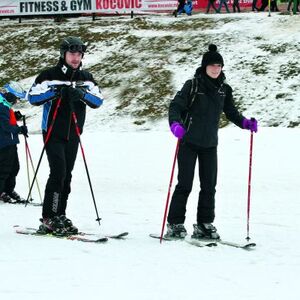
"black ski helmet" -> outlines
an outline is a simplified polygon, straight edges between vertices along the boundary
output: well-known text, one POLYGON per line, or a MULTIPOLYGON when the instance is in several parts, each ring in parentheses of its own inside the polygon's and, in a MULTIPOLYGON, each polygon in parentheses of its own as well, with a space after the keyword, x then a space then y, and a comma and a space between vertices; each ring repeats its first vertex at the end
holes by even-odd
POLYGON ((87 48, 87 47, 82 41, 79 37, 70 36, 62 40, 60 47, 60 56, 63 60, 65 57, 65 53, 68 51, 74 53, 74 52, 78 52, 82 53, 82 57, 83 56, 87 48))

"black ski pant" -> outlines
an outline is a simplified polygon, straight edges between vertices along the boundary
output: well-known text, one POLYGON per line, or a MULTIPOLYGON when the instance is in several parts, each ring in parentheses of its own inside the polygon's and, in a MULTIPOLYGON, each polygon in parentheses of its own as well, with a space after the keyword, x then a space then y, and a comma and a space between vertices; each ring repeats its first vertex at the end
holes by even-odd
POLYGON ((193 186, 194 172, 197 159, 198 159, 200 186, 200 191, 198 200, 197 217, 197 223, 211 223, 214 221, 215 213, 215 189, 217 181, 217 147, 206 148, 202 148, 186 143, 181 143, 179 147, 177 162, 178 164, 178 183, 173 194, 168 215, 168 223, 173 224, 183 224, 185 220, 186 208, 188 198, 193 186))
POLYGON ((235 14, 236 10, 239 12, 240 12, 239 0, 234 0, 233 3, 232 8, 233 6, 233 11, 235 14))
POLYGON ((206 13, 209 13, 210 9, 211 5, 215 11, 216 13, 217 11, 217 9, 215 5, 215 0, 209 0, 206 8, 206 13))
POLYGON ((20 168, 17 149, 17 145, 9 145, 11 146, 7 146, 0 149, 0 195, 4 192, 8 193, 9 195, 14 190, 16 183, 16 177, 18 173, 20 168))
POLYGON ((50 139, 46 145, 46 151, 50 169, 50 174, 46 186, 44 199, 43 210, 42 214, 43 218, 50 218, 56 216, 65 215, 66 211, 68 197, 71 191, 71 186, 72 170, 73 170, 77 154, 79 140, 77 138, 67 141, 59 141, 50 139))

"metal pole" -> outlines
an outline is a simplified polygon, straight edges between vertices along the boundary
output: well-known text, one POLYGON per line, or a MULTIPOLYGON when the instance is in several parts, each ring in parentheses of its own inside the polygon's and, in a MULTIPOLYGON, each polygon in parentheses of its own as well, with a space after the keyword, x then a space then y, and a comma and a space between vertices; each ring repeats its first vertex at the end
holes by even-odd
POLYGON ((78 137, 81 150, 84 163, 89 184, 92 197, 96 214, 97 218, 96 221, 98 221, 100 227, 101 224, 100 223, 101 218, 99 216, 97 207, 91 181, 89 172, 86 160, 84 151, 81 140, 80 136, 80 132, 78 124, 76 115, 72 106, 71 104, 72 115, 75 126, 76 133, 78 137))

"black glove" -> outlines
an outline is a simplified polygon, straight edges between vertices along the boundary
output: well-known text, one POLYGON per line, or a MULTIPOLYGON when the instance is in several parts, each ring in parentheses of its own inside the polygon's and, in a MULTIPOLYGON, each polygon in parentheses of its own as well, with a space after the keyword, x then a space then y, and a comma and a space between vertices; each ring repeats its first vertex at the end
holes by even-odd
POLYGON ((79 101, 83 99, 85 95, 85 93, 82 89, 78 88, 69 87, 68 91, 69 101, 74 102, 75 102, 79 101))
POLYGON ((28 131, 27 126, 23 126, 25 125, 19 127, 19 134, 23 134, 24 136, 28 137, 28 131))
POLYGON ((61 95, 61 97, 64 101, 65 100, 68 98, 68 93, 69 87, 63 86, 65 87, 62 87, 60 91, 61 95))
POLYGON ((8 92, 4 93, 4 98, 13 105, 16 103, 18 98, 12 93, 11 92, 8 92))
POLYGON ((19 121, 23 118, 23 116, 20 111, 16 111, 14 112, 16 120, 19 121))

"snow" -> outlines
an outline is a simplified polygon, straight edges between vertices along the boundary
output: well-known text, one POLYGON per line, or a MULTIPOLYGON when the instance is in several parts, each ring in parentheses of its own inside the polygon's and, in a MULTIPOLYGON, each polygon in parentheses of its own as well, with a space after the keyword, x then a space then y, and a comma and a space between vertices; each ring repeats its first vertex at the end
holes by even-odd
MULTIPOLYGON (((169 131, 166 119, 156 122, 148 121, 145 126, 135 127, 132 117, 113 116, 118 92, 111 89, 102 91, 107 100, 99 110, 88 110, 86 124, 82 140, 101 220, 101 226, 95 221, 96 216, 80 151, 73 174, 72 188, 67 213, 80 230, 101 235, 126 231, 130 233, 125 241, 109 240, 108 244, 92 244, 41 237, 16 235, 14 225, 37 227, 41 216, 41 207, 6 204, 0 202, 0 273, 1 277, 0 298, 5 300, 66 299, 116 299, 145 300, 186 299, 267 300, 299 300, 297 276, 300 270, 300 256, 297 247, 300 221, 299 188, 299 128, 285 128, 289 122, 299 120, 299 89, 290 89, 299 85, 299 75, 276 82, 272 82, 272 76, 284 62, 284 57, 289 57, 289 61, 296 60, 297 48, 287 47, 287 52, 272 57, 261 46, 267 43, 276 46, 278 42, 299 45, 299 18, 274 14, 269 18, 264 14, 250 14, 230 15, 237 22, 226 22, 227 15, 208 16, 201 14, 193 16, 186 21, 186 29, 194 40, 199 33, 187 25, 195 19, 224 19, 224 24, 212 29, 203 29, 203 33, 218 40, 227 37, 227 41, 222 47, 228 81, 242 95, 250 95, 243 104, 245 116, 258 116, 259 124, 266 126, 277 122, 281 127, 272 128, 260 126, 258 133, 254 135, 250 228, 251 241, 258 243, 255 250, 247 251, 220 245, 214 248, 198 248, 183 242, 160 242, 149 237, 150 233, 160 233, 176 141, 169 131), (253 75, 247 62, 255 60, 259 54, 267 61, 268 74, 253 75), (277 93, 289 93, 293 101, 274 100, 277 93)), ((219 130, 219 169, 216 199, 216 226, 223 239, 242 243, 246 238, 247 196, 250 133, 232 125, 219 130)), ((28 119, 30 135, 28 141, 35 165, 42 150, 42 136, 38 134, 41 120, 41 108, 25 106, 22 112, 35 117, 28 119)), ((176 66, 176 58, 171 49, 166 68, 172 69, 174 85, 177 89, 195 72, 195 60, 188 61, 185 67, 176 66)), ((186 226, 190 234, 195 220, 199 182, 196 174, 193 190, 188 200, 186 226)), ((26 198, 28 189, 24 143, 22 139, 19 149, 21 168, 16 189, 26 198)), ((123 44, 121 40, 104 49, 98 48, 84 58, 88 66, 94 65, 115 47, 120 52, 123 44)), ((38 174, 38 181, 43 193, 49 170, 45 156, 38 174)), ((184 18, 176 19, 165 16, 147 16, 149 22, 164 24, 183 22, 184 18)), ((131 20, 119 18, 122 24, 101 28, 95 23, 91 31, 100 33, 106 30, 117 31, 131 20)), ((147 30, 131 30, 133 35, 146 37, 161 36, 165 34, 163 30, 154 32, 147 30)), ((34 77, 21 79, 24 86, 29 87, 34 77)), ((36 188, 32 193, 36 203, 40 201, 36 188)), ((22 29, 20 24, 18 31, 30 30, 30 26, 22 29)), ((169 32, 176 37, 178 32, 169 32)), ((1 21, 0 25, 5 26, 5 21, 1 21)), ((182 47, 190 43, 184 41, 182 47)))
MULTIPOLYGON (((102 225, 98 227, 80 151, 73 175, 72 193, 69 201, 68 214, 80 230, 102 234, 130 231, 127 241, 109 240, 108 244, 92 244, 41 237, 23 236, 14 233, 14 225, 37 227, 42 207, 1 204, 0 214, 1 238, 0 250, 1 280, 0 299, 80 299, 84 298, 119 299, 187 299, 204 298, 225 299, 298 299, 297 287, 300 258, 297 249, 297 236, 300 223, 298 175, 298 148, 293 146, 299 135, 299 129, 271 128, 261 128, 254 136, 252 194, 251 200, 250 239, 258 244, 256 250, 248 251, 220 245, 215 248, 198 248, 183 242, 165 242, 161 245, 158 240, 152 239, 147 234, 160 232, 170 173, 176 142, 167 130, 162 127, 157 131, 133 132, 103 132, 85 133, 82 138, 102 225)), ((223 239, 234 241, 244 241, 246 234, 246 215, 249 145, 250 132, 236 128, 220 129, 219 162, 219 177, 216 200, 216 225, 223 239)), ((195 175, 194 189, 189 199, 186 226, 190 234, 194 223, 197 202, 198 180, 195 175)), ((19 144, 19 153, 22 167, 17 184, 17 191, 28 191, 23 145, 19 144)), ((31 135, 28 141, 36 162, 41 149, 41 135, 31 135)), ((49 171, 45 157, 38 178, 40 186, 44 186, 49 171)), ((39 202, 38 193, 34 191, 35 202, 39 202)))

